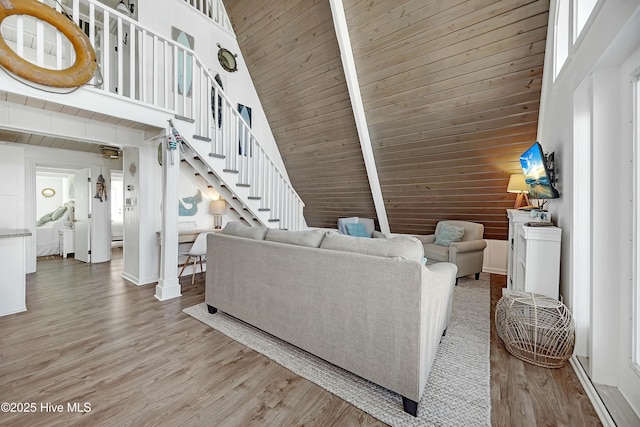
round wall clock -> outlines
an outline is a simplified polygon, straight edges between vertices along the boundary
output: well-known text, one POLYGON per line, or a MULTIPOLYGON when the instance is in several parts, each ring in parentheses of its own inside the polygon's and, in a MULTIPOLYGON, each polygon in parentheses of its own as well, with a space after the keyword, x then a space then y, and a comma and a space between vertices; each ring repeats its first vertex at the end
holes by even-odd
POLYGON ((237 62, 236 60, 237 54, 234 54, 227 49, 222 47, 218 43, 217 45, 219 48, 218 55, 218 59, 221 65, 225 70, 229 72, 233 72, 237 71, 237 62))

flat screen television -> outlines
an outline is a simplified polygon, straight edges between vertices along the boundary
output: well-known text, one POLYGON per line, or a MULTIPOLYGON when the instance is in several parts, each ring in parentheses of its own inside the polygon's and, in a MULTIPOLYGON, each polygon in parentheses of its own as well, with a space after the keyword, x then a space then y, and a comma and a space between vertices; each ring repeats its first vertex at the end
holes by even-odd
POLYGON ((520 156, 520 161, 525 179, 528 189, 530 198, 541 199, 549 199, 558 198, 559 194, 557 190, 554 186, 554 176, 555 172, 554 167, 549 168, 549 158, 544 154, 540 144, 536 142, 520 156))

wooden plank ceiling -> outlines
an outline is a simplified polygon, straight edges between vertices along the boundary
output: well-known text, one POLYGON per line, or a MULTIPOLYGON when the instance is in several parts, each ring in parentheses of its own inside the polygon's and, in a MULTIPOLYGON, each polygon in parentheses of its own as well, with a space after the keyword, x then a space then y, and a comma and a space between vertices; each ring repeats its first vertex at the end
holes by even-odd
MULTIPOLYGON (((484 223, 487 239, 507 239, 506 209, 512 207, 515 196, 505 192, 510 174, 520 172, 518 156, 536 140, 537 124, 549 6, 549 0, 343 0, 368 124, 391 231, 397 233, 431 234, 440 219, 461 219, 484 223)), ((374 210, 347 91, 328 1, 257 0, 251 1, 226 0, 226 6, 292 182, 307 205, 305 213, 309 226, 334 227, 338 216, 376 216, 374 210)))
POLYGON ((344 74, 330 8, 328 1, 254 0, 250 1, 225 1, 240 46, 293 185, 305 203, 305 218, 309 226, 336 228, 337 217, 344 216, 376 217, 344 74))

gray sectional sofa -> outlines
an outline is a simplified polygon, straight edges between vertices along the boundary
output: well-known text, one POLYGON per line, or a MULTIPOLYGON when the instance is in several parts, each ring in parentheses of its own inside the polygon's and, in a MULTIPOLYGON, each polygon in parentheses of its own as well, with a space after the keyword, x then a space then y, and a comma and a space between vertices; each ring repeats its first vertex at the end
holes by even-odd
POLYGON ((208 235, 205 301, 211 313, 220 310, 336 365, 401 395, 405 411, 415 415, 441 338, 445 331, 450 315, 457 266, 450 263, 441 263, 428 267, 422 266, 423 246, 419 240, 406 236, 387 239, 368 239, 315 230, 297 232, 244 226, 238 223, 229 223, 222 232, 208 235))

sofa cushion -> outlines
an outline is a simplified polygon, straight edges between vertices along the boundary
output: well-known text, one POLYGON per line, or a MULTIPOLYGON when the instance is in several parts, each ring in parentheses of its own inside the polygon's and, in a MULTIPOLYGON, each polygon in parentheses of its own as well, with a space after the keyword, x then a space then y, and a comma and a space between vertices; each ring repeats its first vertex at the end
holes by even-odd
POLYGON ((424 254, 429 262, 435 261, 442 262, 449 262, 449 247, 441 246, 434 243, 429 243, 424 245, 424 254))
POLYGON ((365 224, 363 223, 346 223, 345 225, 347 232, 348 235, 356 237, 367 237, 367 238, 371 237, 371 236, 366 229, 365 224))
POLYGON ((435 244, 448 247, 452 242, 457 242, 461 241, 464 234, 464 228, 456 226, 441 222, 439 227, 440 229, 436 237, 435 244))
POLYGON ((241 237, 258 240, 264 240, 267 230, 266 228, 260 227, 253 227, 247 226, 235 221, 233 221, 226 224, 226 225, 221 232, 221 234, 233 235, 234 236, 241 237))
POLYGON ((319 248, 348 252, 353 252, 371 255, 387 257, 399 257, 409 260, 419 262, 424 255, 424 251, 422 243, 417 238, 406 236, 401 236, 388 239, 365 239, 329 232, 325 236, 319 248))
POLYGON ((264 240, 309 247, 319 248, 325 233, 320 230, 290 231, 275 229, 269 229, 266 233, 264 240))

